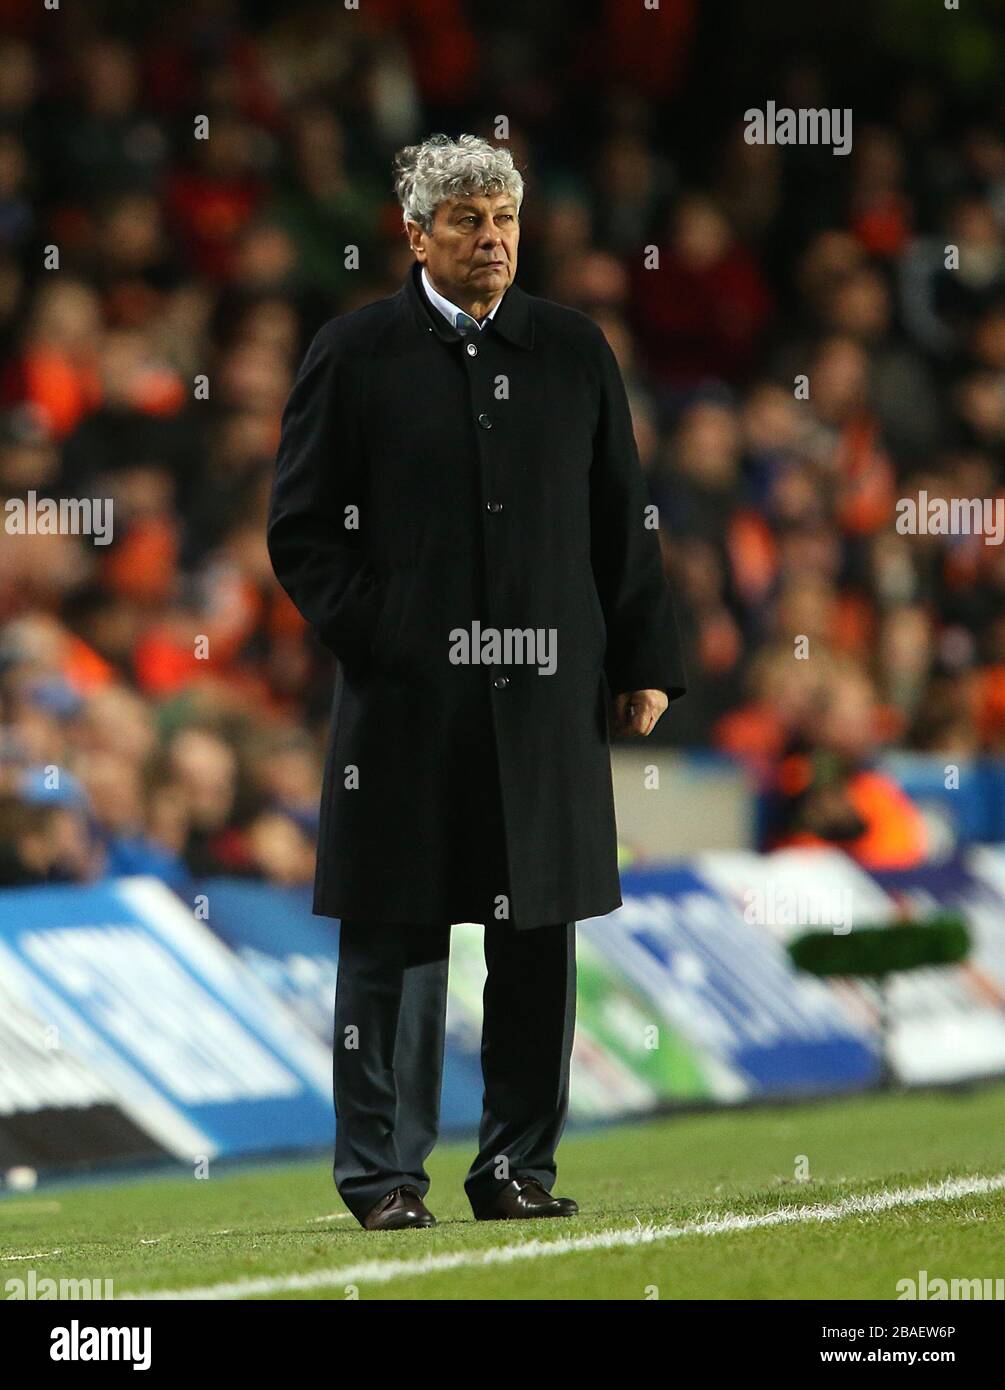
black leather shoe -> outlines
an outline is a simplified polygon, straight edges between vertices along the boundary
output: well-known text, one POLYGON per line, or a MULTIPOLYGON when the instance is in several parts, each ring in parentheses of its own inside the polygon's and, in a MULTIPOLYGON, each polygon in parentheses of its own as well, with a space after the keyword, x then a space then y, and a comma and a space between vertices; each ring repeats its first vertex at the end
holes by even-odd
POLYGON ((578 1205, 573 1199, 555 1197, 548 1193, 539 1180, 531 1179, 514 1179, 497 1194, 484 1210, 474 1212, 477 1220, 525 1219, 547 1217, 569 1217, 578 1214, 578 1205))
POLYGON ((402 1186, 392 1190, 379 1200, 366 1216, 362 1224, 367 1230, 396 1230, 433 1227, 437 1224, 435 1218, 425 1205, 417 1189, 410 1186, 402 1186))

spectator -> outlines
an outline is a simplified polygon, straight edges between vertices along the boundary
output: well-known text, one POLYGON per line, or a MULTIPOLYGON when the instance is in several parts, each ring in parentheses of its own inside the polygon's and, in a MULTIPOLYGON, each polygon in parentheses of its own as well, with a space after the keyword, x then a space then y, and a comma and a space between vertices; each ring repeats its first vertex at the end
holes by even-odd
POLYGON ((905 79, 880 57, 848 160, 819 147, 750 145, 724 88, 743 61, 784 106, 845 105, 834 78, 850 67, 841 28, 795 63, 741 17, 724 33, 689 0, 630 15, 622 5, 535 11, 528 45, 507 12, 478 15, 460 0, 419 7, 383 0, 358 13, 265 1, 182 16, 170 32, 139 11, 122 39, 91 9, 59 27, 23 22, 22 37, 0 39, 0 499, 102 497, 114 504, 113 544, 98 548, 85 535, 4 534, 0 552, 0 881, 16 885, 150 871, 187 893, 195 876, 226 871, 293 885, 309 881, 331 664, 271 577, 263 526, 281 411, 305 346, 322 321, 399 287, 408 258, 385 164, 391 150, 439 124, 508 140, 529 180, 524 219, 534 222, 520 283, 596 317, 621 365, 690 657, 691 694, 653 736, 682 745, 714 745, 739 760, 771 799, 766 843, 840 843, 867 865, 915 862, 926 848, 917 817, 875 766, 884 747, 911 747, 957 758, 1005 748, 1005 560, 982 536, 899 532, 895 504, 902 497, 1005 499, 1005 143, 996 126, 997 92, 972 90, 964 125, 939 100, 940 52, 930 53, 931 74, 905 79), (61 773, 63 800, 52 802, 45 768, 61 773), (210 139, 196 139, 192 112, 208 116, 210 139))

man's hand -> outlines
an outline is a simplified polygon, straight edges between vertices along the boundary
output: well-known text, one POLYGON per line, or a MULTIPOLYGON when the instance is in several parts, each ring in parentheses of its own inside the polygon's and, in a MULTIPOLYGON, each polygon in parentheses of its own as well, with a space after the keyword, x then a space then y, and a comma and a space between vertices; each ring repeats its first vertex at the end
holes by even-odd
POLYGON ((614 735, 648 736, 668 706, 668 698, 664 690, 643 690, 618 694, 614 699, 614 735))

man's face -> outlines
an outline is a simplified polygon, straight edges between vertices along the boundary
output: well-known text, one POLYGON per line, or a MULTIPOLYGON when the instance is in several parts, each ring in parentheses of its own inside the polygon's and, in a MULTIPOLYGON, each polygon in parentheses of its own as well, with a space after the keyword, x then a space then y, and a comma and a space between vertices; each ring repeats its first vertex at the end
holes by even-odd
POLYGON ((436 288, 452 302, 464 307, 472 305, 490 305, 511 285, 516 271, 519 225, 516 203, 510 194, 489 195, 466 195, 446 201, 437 207, 431 233, 426 233, 414 221, 407 224, 410 244, 419 262, 425 265, 436 288))

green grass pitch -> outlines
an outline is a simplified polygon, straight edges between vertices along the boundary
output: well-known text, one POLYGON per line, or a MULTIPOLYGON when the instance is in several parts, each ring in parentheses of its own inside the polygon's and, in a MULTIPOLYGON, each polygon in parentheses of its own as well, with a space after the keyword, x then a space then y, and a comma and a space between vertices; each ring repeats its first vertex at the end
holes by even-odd
POLYGON ((897 1200, 877 1212, 855 1208, 854 1199, 977 1176, 993 1179, 1005 1174, 1005 1083, 991 1083, 963 1091, 889 1094, 798 1105, 674 1117, 567 1137, 561 1149, 558 1192, 577 1197, 582 1213, 574 1220, 474 1223, 460 1186, 473 1149, 469 1143, 442 1144, 432 1159, 429 1204, 441 1223, 431 1231, 367 1234, 343 1213, 325 1159, 232 1169, 219 1165, 206 1180, 178 1174, 79 1185, 55 1184, 0 1200, 0 1268, 3 1278, 111 1278, 116 1296, 236 1286, 236 1296, 305 1299, 685 1299, 894 1298, 904 1277, 992 1279, 1005 1277, 1005 1186, 914 1203, 897 1200), (826 1221, 809 1214, 773 1225, 734 1230, 728 1217, 768 1217, 784 1208, 829 1208, 852 1201, 852 1209, 826 1221), (645 1229, 683 1226, 706 1222, 700 1231, 650 1240, 645 1229), (617 1244, 577 1248, 575 1242, 609 1233, 617 1244), (560 1253, 543 1248, 554 1241, 574 1242, 560 1253))

